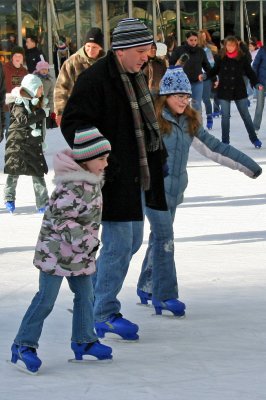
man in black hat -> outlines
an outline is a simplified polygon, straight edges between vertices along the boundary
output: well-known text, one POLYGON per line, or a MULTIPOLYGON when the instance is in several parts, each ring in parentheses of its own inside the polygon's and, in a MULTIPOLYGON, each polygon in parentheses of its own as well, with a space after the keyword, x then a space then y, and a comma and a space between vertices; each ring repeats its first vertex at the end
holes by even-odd
POLYGON ((120 313, 121 305, 117 297, 122 287, 132 257, 142 245, 144 211, 152 225, 160 220, 164 227, 155 236, 160 242, 161 257, 157 257, 153 267, 153 276, 160 291, 157 297, 161 300, 178 297, 177 285, 173 260, 162 267, 161 263, 166 251, 173 256, 173 235, 171 215, 167 208, 164 190, 163 166, 164 160, 161 137, 150 92, 141 68, 146 61, 153 42, 153 36, 144 23, 138 19, 128 18, 119 22, 113 32, 111 49, 107 54, 79 76, 64 110, 61 127, 62 133, 72 148, 75 130, 84 129, 94 125, 111 142, 112 150, 109 157, 103 189, 102 246, 97 262, 97 273, 95 285, 95 297, 94 310, 95 326, 98 336, 102 337, 107 333, 113 333, 127 340, 138 340, 138 325, 124 318, 120 313))
POLYGON ((67 59, 62 66, 56 81, 54 92, 54 111, 56 115, 56 121, 58 126, 60 126, 63 112, 68 99, 72 91, 74 85, 80 73, 92 65, 105 54, 103 50, 103 34, 100 28, 96 27, 92 27, 86 34, 84 41, 84 45, 74 54, 67 59))

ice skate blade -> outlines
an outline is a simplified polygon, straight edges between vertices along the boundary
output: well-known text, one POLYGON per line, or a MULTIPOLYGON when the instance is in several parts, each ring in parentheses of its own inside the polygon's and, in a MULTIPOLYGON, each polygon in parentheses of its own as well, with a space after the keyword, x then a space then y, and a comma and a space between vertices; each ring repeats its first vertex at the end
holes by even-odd
POLYGON ((151 308, 149 307, 153 307, 151 303, 150 304, 148 303, 149 304, 144 304, 140 302, 137 302, 136 305, 151 308))
POLYGON ((169 311, 166 313, 159 314, 153 313, 152 316, 164 318, 173 319, 177 319, 177 320, 186 318, 186 314, 185 314, 181 316, 175 315, 171 312, 169 311))
POLYGON ((19 360, 15 363, 11 362, 10 360, 6 360, 8 364, 9 364, 16 369, 27 374, 35 376, 39 374, 39 371, 33 372, 27 369, 24 363, 20 360, 19 360))
POLYGON ((112 362, 113 360, 112 358, 101 360, 92 356, 90 357, 92 358, 85 358, 82 360, 78 360, 74 358, 68 360, 69 363, 84 364, 92 364, 96 363, 96 364, 100 363, 103 364, 107 363, 107 364, 112 362))
POLYGON ((124 339, 120 336, 116 334, 106 332, 104 338, 101 338, 101 341, 113 342, 126 343, 138 343, 139 341, 139 337, 136 339, 124 339))

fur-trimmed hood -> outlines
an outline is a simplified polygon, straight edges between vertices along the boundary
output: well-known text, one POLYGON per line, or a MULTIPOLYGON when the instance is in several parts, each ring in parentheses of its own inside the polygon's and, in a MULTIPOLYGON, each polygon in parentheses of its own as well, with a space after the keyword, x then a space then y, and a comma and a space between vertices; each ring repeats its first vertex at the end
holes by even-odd
POLYGON ((71 149, 66 149, 61 152, 55 154, 53 161, 55 174, 53 181, 56 184, 64 182, 83 181, 87 182, 93 185, 101 183, 103 185, 104 175, 103 173, 98 176, 90 172, 83 169, 73 158, 73 153, 71 149))

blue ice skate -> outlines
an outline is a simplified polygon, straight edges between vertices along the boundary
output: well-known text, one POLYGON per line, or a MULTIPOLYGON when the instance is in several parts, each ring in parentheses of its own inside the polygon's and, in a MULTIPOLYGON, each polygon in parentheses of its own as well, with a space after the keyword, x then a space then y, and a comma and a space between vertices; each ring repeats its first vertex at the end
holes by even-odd
POLYGON ((97 340, 96 342, 90 343, 83 343, 81 344, 74 342, 71 343, 71 348, 75 354, 75 358, 78 362, 79 361, 83 360, 83 356, 86 355, 93 356, 99 360, 103 360, 112 359, 112 348, 108 346, 102 344, 97 340))
POLYGON ((27 370, 31 372, 32 373, 36 373, 39 369, 42 363, 40 359, 37 356, 37 354, 36 349, 28 346, 23 346, 17 345, 14 343, 11 348, 12 355, 11 360, 12 363, 16 364, 18 360, 21 360, 25 365, 27 370))
POLYGON ((95 323, 95 327, 97 334, 100 338, 104 337, 106 333, 111 333, 119 335, 122 339, 126 340, 130 340, 134 341, 139 339, 139 336, 137 334, 139 327, 135 324, 124 318, 123 318, 122 314, 118 313, 119 314, 114 314, 109 318, 105 321, 95 323))
POLYGON ((154 298, 153 297, 152 302, 156 312, 156 315, 160 315, 162 314, 162 310, 166 310, 172 312, 175 316, 179 317, 183 317, 185 315, 185 311, 186 307, 185 304, 177 299, 171 299, 163 301, 160 301, 154 298))
POLYGON ((44 214, 46 210, 46 207, 41 207, 37 209, 37 213, 40 214, 44 214))
POLYGON ((147 305, 149 300, 151 301, 152 299, 152 294, 150 293, 148 293, 138 288, 137 289, 137 295, 139 296, 141 303, 141 304, 146 305, 147 305))
POLYGON ((262 142, 258 139, 256 139, 253 143, 253 145, 256 147, 254 148, 260 149, 262 146, 262 142))
POLYGON ((207 123, 206 125, 207 129, 211 130, 213 127, 213 119, 212 114, 208 114, 207 117, 207 123))
POLYGON ((219 112, 213 112, 212 114, 213 118, 219 118, 221 114, 221 111, 217 111, 219 112))
POLYGON ((13 213, 15 210, 15 202, 13 201, 7 201, 5 204, 6 209, 11 213, 13 213))

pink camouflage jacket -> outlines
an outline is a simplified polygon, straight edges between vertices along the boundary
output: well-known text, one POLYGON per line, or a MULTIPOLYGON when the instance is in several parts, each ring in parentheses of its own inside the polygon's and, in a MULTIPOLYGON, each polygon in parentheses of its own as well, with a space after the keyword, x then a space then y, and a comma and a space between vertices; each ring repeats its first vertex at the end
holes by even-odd
POLYGON ((55 175, 54 182, 56 186, 50 198, 48 207, 44 215, 42 224, 37 243, 33 262, 36 267, 44 272, 51 274, 62 276, 67 276, 88 275, 95 272, 95 257, 99 244, 98 234, 101 221, 102 207, 102 199, 101 188, 103 184, 103 175, 97 176, 81 168, 73 159, 71 150, 66 150, 57 154, 54 158, 54 165, 55 175))

